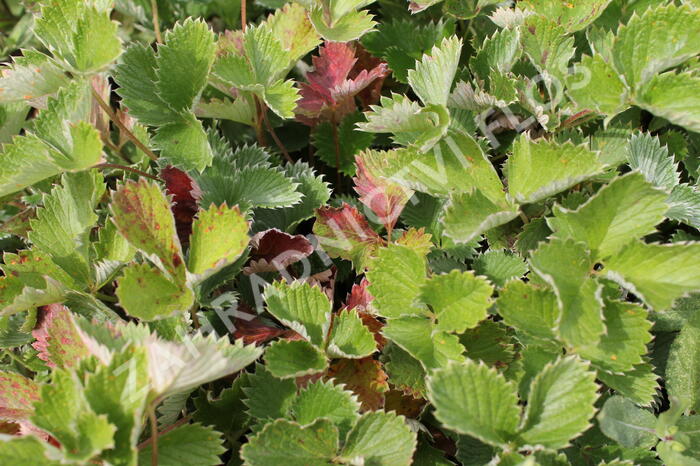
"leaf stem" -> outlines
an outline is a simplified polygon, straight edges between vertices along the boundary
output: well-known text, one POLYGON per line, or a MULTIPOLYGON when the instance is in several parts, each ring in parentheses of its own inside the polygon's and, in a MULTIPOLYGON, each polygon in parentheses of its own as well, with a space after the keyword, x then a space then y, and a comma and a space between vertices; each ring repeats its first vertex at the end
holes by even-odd
POLYGON ((151 403, 148 408, 148 413, 151 429, 151 446, 152 444, 151 465, 154 466, 158 466, 158 432, 157 419, 155 413, 155 403, 151 403))
POLYGON ((263 120, 261 104, 257 96, 258 95, 253 95, 255 105, 256 109, 256 119, 255 124, 256 137, 257 141, 260 146, 267 146, 264 136, 263 127, 263 120))
POLYGON ((246 30, 246 26, 247 18, 246 20, 247 12, 247 1, 245 0, 241 0, 241 27, 243 32, 247 31, 246 30))
POLYGON ((265 105, 266 104, 262 104, 262 118, 265 124, 268 131, 275 143, 281 151, 286 160, 290 163, 294 162, 286 148, 282 142, 278 137, 267 117, 267 109, 265 105))
POLYGON ((524 212, 520 211, 519 210, 519 215, 522 220, 525 223, 523 224, 527 224, 531 221, 530 220, 524 212))
POLYGON ((335 152, 336 178, 338 192, 341 188, 342 181, 340 169, 340 147, 339 140, 338 125, 334 118, 331 122, 333 139, 335 152))
POLYGON ((152 18, 156 40, 158 44, 162 43, 162 38, 159 21, 159 16, 158 9, 157 0, 151 0, 152 18))
POLYGON ((156 161, 158 157, 146 146, 122 123, 108 104, 101 97, 94 88, 91 88, 92 94, 98 104, 107 114, 109 118, 119 129, 126 136, 142 151, 152 160, 156 161))
POLYGON ((15 362, 30 372, 34 372, 27 364, 18 357, 14 353, 12 350, 8 349, 4 349, 3 352, 4 353, 8 356, 15 362))
MULTIPOLYGON (((158 432, 157 436, 159 437, 190 421, 192 419, 192 415, 190 414, 185 416, 177 421, 171 425, 163 429, 162 431, 158 432)), ((153 441, 151 437, 138 445, 136 448, 140 450, 144 448, 153 441)))
POLYGON ((150 174, 141 170, 127 166, 117 164, 107 163, 100 163, 102 164, 95 165, 94 168, 102 169, 105 168, 112 168, 130 172, 135 173, 141 176, 143 176, 156 181, 163 181, 156 176, 150 174))
POLYGON ((114 303, 118 303, 118 299, 112 296, 107 295, 103 293, 97 291, 93 292, 93 293, 95 297, 103 301, 114 303))

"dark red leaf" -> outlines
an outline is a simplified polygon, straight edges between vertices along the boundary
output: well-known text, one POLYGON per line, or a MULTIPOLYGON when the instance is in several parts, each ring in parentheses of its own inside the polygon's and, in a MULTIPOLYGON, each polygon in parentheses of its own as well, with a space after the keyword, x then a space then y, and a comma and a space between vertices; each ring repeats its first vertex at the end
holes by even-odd
POLYGON ((172 210, 176 223, 176 227, 179 239, 182 244, 188 244, 194 218, 198 210, 198 201, 201 197, 201 191, 198 185, 188 174, 181 170, 171 166, 161 169, 161 177, 165 181, 167 193, 172 196, 172 210))

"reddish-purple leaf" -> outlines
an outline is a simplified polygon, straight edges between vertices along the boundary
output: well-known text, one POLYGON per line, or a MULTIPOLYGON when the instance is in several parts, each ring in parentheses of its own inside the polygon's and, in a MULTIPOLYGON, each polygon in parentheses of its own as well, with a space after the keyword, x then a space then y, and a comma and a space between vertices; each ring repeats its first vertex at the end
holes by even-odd
POLYGON ((172 204, 171 208, 176 222, 176 229, 180 240, 182 244, 188 244, 194 218, 198 210, 198 201, 201 197, 201 190, 195 181, 185 172, 171 166, 161 169, 161 176, 165 182, 167 193, 172 196, 172 204))
POLYGON ((36 340, 32 345, 39 352, 38 357, 46 362, 48 366, 65 368, 74 366, 82 358, 90 355, 89 349, 84 344, 71 313, 66 307, 60 304, 51 304, 41 308, 38 315, 37 328, 31 333, 36 340))
POLYGON ((28 419, 34 412, 33 404, 40 400, 40 391, 39 387, 34 381, 14 372, 4 371, 0 371, 0 419, 20 421, 28 419))
POLYGON ((412 195, 413 191, 381 176, 382 169, 381 165, 387 162, 382 152, 367 150, 356 156, 357 175, 354 179, 355 189, 359 196, 360 201, 368 207, 377 216, 377 221, 383 224, 388 231, 392 230, 404 207, 412 195))
POLYGON ((340 208, 324 207, 317 210, 316 219, 313 230, 317 238, 319 247, 332 257, 338 257, 353 261, 358 269, 365 268, 367 262, 374 254, 377 248, 383 243, 383 239, 370 227, 365 217, 353 206, 344 203, 340 208))
MULTIPOLYGON (((346 115, 353 112, 356 108, 354 98, 376 80, 382 80, 389 73, 386 63, 380 62, 371 68, 359 69, 355 67, 358 60, 355 55, 355 50, 346 43, 334 42, 326 42, 324 46, 320 48, 318 56, 312 58, 314 70, 306 74, 308 82, 301 85, 301 98, 298 104, 297 113, 297 118, 304 123, 312 126, 322 120, 339 122, 346 115)), ((369 63, 366 59, 363 64, 369 63)))
POLYGON ((313 253, 313 246, 310 241, 301 235, 291 235, 275 228, 260 232, 251 238, 250 243, 252 249, 250 254, 251 260, 244 270, 245 274, 280 271, 284 270, 287 266, 300 260, 308 256, 313 253))

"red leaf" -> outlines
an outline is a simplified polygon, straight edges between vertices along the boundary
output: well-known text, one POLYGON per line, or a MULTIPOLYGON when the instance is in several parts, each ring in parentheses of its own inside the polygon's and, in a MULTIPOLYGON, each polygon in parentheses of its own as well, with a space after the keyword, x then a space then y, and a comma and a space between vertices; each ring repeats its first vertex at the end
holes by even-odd
POLYGON ((308 84, 302 84, 300 91, 302 97, 299 102, 297 110, 297 118, 304 123, 313 126, 320 120, 325 120, 338 122, 346 115, 357 109, 353 98, 376 80, 384 78, 389 72, 386 63, 380 61, 372 69, 355 67, 358 60, 355 56, 355 50, 345 43, 335 42, 326 42, 324 46, 320 48, 319 55, 311 58, 315 69, 307 74, 308 84))
POLYGON ((171 209, 175 219, 178 236, 182 244, 188 244, 194 218, 198 210, 198 201, 201 197, 201 190, 195 181, 185 172, 171 166, 161 169, 161 176, 165 181, 167 193, 172 196, 172 205, 171 209))
POLYGON ((392 230, 405 205, 413 194, 413 191, 383 177, 378 174, 382 172, 381 165, 386 162, 381 152, 373 151, 365 151, 356 156, 357 175, 353 180, 355 184, 355 190, 359 196, 360 201, 373 211, 379 222, 383 224, 388 231, 392 230))
POLYGON ((256 234, 251 238, 250 243, 252 249, 250 254, 251 260, 249 264, 243 269, 246 274, 265 272, 281 271, 289 265, 309 256, 313 253, 313 246, 310 241, 301 235, 291 235, 276 229, 270 229, 256 234))
POLYGON ((38 357, 47 362, 48 367, 60 367, 65 368, 75 366, 81 358, 91 355, 90 351, 83 342, 72 315, 68 308, 60 304, 51 304, 41 308, 38 315, 38 320, 36 329, 32 331, 32 336, 37 340, 31 345, 39 352, 38 357))
POLYGON ((369 225, 365 217, 353 206, 344 203, 340 208, 324 207, 317 210, 316 219, 313 229, 318 241, 319 246, 332 257, 339 257, 353 261, 358 269, 366 266, 365 262, 372 256, 383 240, 369 225))

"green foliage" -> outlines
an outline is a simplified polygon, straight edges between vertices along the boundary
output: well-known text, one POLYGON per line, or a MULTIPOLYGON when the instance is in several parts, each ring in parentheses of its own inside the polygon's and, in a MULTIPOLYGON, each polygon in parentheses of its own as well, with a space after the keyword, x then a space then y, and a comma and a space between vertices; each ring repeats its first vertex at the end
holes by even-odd
POLYGON ((0 14, 0 464, 326 465, 541 465, 697 465, 700 454, 700 115, 700 3, 695 0, 519 0, 389 0, 209 1, 7 0, 0 14))

